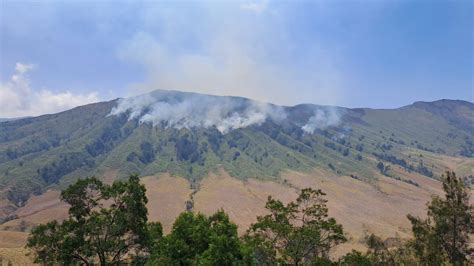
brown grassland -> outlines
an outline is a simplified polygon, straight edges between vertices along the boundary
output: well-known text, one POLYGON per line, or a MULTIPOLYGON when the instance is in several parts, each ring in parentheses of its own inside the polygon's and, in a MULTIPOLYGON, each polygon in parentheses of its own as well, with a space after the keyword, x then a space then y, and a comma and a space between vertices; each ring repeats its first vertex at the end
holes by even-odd
MULTIPOLYGON (((334 217, 343 225, 349 241, 337 247, 332 255, 337 257, 353 249, 364 250, 363 238, 368 234, 374 233, 384 238, 407 238, 411 237, 410 224, 405 215, 410 214, 422 217, 426 215, 426 204, 432 195, 441 194, 441 187, 439 181, 414 173, 409 173, 396 167, 392 169, 397 175, 416 181, 420 186, 415 186, 405 182, 386 177, 374 171, 373 175, 378 181, 370 183, 346 176, 338 176, 330 172, 318 169, 308 173, 289 171, 282 173, 280 177, 271 181, 254 179, 240 180, 232 177, 223 170, 212 173, 202 180, 197 188, 193 190, 186 179, 165 174, 143 177, 142 182, 147 189, 149 220, 162 222, 165 234, 169 232, 173 222, 180 212, 184 211, 186 201, 193 200, 193 211, 210 214, 219 209, 224 209, 232 220, 239 226, 239 233, 243 234, 250 225, 255 222, 257 216, 265 214, 265 203, 269 195, 287 202, 295 199, 300 189, 307 187, 322 189, 327 195, 329 214, 334 217)), ((11 262, 15 265, 31 265, 32 261, 24 247, 28 232, 32 226, 55 219, 61 220, 67 217, 68 206, 59 199, 60 191, 49 190, 44 194, 31 197, 25 205, 13 213, 19 217, 0 225, 0 257, 4 266, 11 262)), ((462 167, 466 162, 451 159, 443 161, 443 166, 462 167)), ((115 179, 116 171, 108 171, 104 177, 105 182, 110 183, 115 179)))

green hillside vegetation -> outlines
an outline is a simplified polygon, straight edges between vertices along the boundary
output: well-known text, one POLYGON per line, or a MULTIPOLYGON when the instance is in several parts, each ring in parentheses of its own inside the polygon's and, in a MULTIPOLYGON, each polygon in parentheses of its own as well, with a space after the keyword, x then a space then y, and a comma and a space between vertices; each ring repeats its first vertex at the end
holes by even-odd
POLYGON ((365 253, 353 250, 340 258, 331 259, 329 253, 334 247, 347 241, 343 227, 333 218, 329 216, 324 192, 311 188, 302 189, 296 200, 286 204, 269 196, 266 205, 267 215, 259 216, 242 238, 237 235, 237 227, 222 209, 209 216, 187 210, 177 217, 169 234, 165 236, 160 223, 148 223, 147 218, 145 187, 139 183, 139 176, 133 175, 126 181, 117 181, 108 186, 95 178, 81 179, 61 193, 62 200, 70 204, 69 218, 61 223, 54 221, 34 227, 28 239, 27 246, 31 251, 36 263, 51 264, 117 265, 121 264, 146 265, 467 265, 470 259, 469 238, 474 232, 474 210, 469 200, 471 189, 453 172, 448 172, 441 179, 443 183, 444 197, 435 196, 428 205, 427 220, 407 215, 411 222, 414 239, 407 240, 396 239, 397 245, 391 247, 375 235, 367 235, 365 241, 369 250, 365 253))
POLYGON ((438 179, 445 169, 435 167, 442 156, 461 158, 467 162, 458 171, 464 175, 471 175, 474 137, 474 103, 447 100, 430 103, 420 103, 392 110, 355 109, 337 108, 342 120, 338 125, 317 129, 311 134, 304 132, 301 128, 311 115, 312 108, 330 108, 307 105, 284 107, 288 115, 287 119, 278 123, 270 119, 261 124, 233 130, 225 134, 214 128, 178 129, 138 122, 137 118, 129 120, 127 114, 109 115, 117 101, 104 102, 75 108, 61 113, 0 123, 0 197, 12 204, 1 207, 5 213, 20 206, 33 194, 39 194, 51 187, 63 189, 82 176, 90 174, 101 176, 108 170, 118 170, 119 180, 131 174, 148 175, 164 172, 188 178, 192 187, 197 188, 201 179, 211 172, 223 168, 235 178, 279 179, 280 172, 289 169, 303 172, 318 168, 329 169, 338 175, 347 175, 372 183, 376 182, 375 174, 381 170, 376 166, 381 162, 385 165, 382 174, 411 183, 409 178, 398 175, 396 169, 403 169, 404 173, 415 173, 438 179))

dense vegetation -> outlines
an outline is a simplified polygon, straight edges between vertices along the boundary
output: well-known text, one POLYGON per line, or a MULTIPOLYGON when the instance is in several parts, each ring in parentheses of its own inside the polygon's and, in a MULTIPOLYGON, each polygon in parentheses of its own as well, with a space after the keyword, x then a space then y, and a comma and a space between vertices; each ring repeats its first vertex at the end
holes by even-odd
POLYGON ((62 263, 66 265, 83 264, 117 265, 127 263, 138 265, 447 265, 467 265, 471 251, 468 246, 470 234, 474 233, 473 208, 469 201, 469 187, 451 171, 442 178, 445 197, 434 197, 428 205, 428 218, 424 220, 410 216, 414 237, 395 248, 388 248, 382 239, 374 235, 366 236, 368 251, 364 253, 354 250, 337 260, 331 260, 329 253, 333 247, 346 241, 343 228, 334 218, 329 217, 323 191, 309 188, 303 189, 296 200, 287 204, 269 197, 266 206, 269 214, 259 217, 242 237, 237 236, 237 227, 222 209, 211 216, 186 211, 177 217, 170 234, 163 236, 161 224, 147 222, 145 187, 139 184, 139 178, 133 174, 126 182, 120 181, 108 186, 95 178, 89 178, 78 181, 61 193, 62 199, 71 205, 68 218, 61 223, 54 221, 38 226, 32 230, 27 246, 33 253, 36 262, 46 264, 62 263))

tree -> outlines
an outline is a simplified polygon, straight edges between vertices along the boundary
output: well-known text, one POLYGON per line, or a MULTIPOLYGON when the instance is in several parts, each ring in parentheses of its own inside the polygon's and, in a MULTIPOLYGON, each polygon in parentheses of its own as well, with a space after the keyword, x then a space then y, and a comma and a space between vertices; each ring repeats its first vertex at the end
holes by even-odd
POLYGON ((101 265, 118 264, 127 260, 130 256, 137 255, 145 251, 150 242, 149 235, 149 229, 157 235, 157 225, 147 225, 147 215, 145 187, 139 183, 139 176, 131 175, 127 182, 116 182, 111 185, 104 184, 96 178, 87 178, 76 182, 61 193, 61 199, 70 205, 69 218, 61 223, 54 221, 36 227, 32 231, 27 241, 27 247, 33 251, 36 263, 51 264, 57 262, 65 264, 83 264, 90 265, 97 262, 101 265))
POLYGON ((192 212, 182 212, 176 219, 173 225, 171 233, 164 238, 158 249, 152 252, 152 261, 158 264, 169 265, 188 265, 192 263, 197 255, 203 253, 208 248, 209 222, 205 216, 201 214, 194 215, 192 212))
POLYGON ((390 170, 390 166, 389 165, 385 165, 381 162, 380 161, 377 165, 377 167, 380 171, 381 174, 386 175, 387 175, 388 171, 390 170))
POLYGON ((395 265, 395 263, 393 259, 393 254, 390 253, 383 240, 379 237, 373 234, 371 234, 365 238, 365 241, 368 248, 367 255, 367 257, 371 259, 372 263, 375 265, 395 265))
POLYGON ((181 213, 173 224, 172 232, 164 238, 157 249, 153 250, 149 265, 231 265, 241 260, 242 258, 240 241, 237 234, 237 226, 229 220, 227 214, 221 210, 209 217, 202 214, 195 214, 189 211, 181 213))
POLYGON ((236 225, 230 221, 228 216, 222 209, 209 217, 210 226, 209 245, 206 251, 203 252, 197 259, 198 265, 232 265, 241 260, 242 260, 241 245, 237 232, 237 225, 236 225))
POLYGON ((444 198, 437 196, 433 197, 431 203, 428 204, 428 218, 424 220, 409 215, 408 218, 412 224, 412 228, 415 238, 412 243, 413 248, 423 264, 437 265, 446 259, 453 265, 463 265, 467 260, 467 256, 469 252, 469 235, 474 233, 473 207, 470 203, 469 199, 470 195, 470 190, 461 179, 457 178, 454 172, 448 172, 442 177, 443 189, 445 193, 444 198))
POLYGON ((358 251, 354 250, 353 250, 349 253, 348 253, 339 259, 338 264, 338 265, 357 266, 372 266, 373 264, 371 259, 366 255, 365 255, 358 251))
POLYGON ((266 206, 270 214, 257 217, 257 222, 251 226, 244 238, 247 244, 254 247, 253 257, 260 263, 271 264, 278 262, 296 265, 303 263, 319 263, 327 260, 330 249, 336 245, 346 241, 343 231, 342 225, 337 224, 335 218, 328 218, 328 209, 326 205, 327 200, 324 199, 325 194, 320 190, 316 190, 308 188, 302 190, 295 202, 291 202, 286 205, 280 201, 269 197, 266 206))

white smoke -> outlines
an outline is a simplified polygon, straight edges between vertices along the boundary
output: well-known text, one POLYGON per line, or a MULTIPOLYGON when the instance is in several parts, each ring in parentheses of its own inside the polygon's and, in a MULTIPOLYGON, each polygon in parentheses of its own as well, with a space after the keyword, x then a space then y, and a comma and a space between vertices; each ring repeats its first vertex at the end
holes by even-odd
POLYGON ((323 129, 332 126, 337 126, 341 122, 340 119, 341 115, 337 108, 333 107, 327 107, 325 108, 319 108, 314 110, 314 115, 309 118, 307 122, 302 128, 303 131, 309 134, 313 134, 316 129, 323 129))
MULTIPOLYGON (((288 117, 288 110, 283 107, 237 97, 227 97, 206 95, 193 93, 160 90, 149 93, 124 99, 120 99, 117 106, 112 109, 110 115, 128 114, 129 120, 136 119, 141 123, 148 123, 154 126, 162 126, 166 128, 207 128, 214 127, 224 134, 232 130, 247 127, 253 125, 259 125, 269 119, 275 122, 280 123, 288 117)), ((316 129, 323 129, 332 126, 337 126, 340 122, 341 113, 339 109, 335 107, 318 107, 314 106, 313 114, 301 128, 305 133, 313 134, 316 129)), ((292 121, 285 121, 292 123, 292 121)))
POLYGON ((112 109, 110 115, 118 115, 124 113, 128 113, 130 119, 138 118, 140 123, 150 123, 155 126, 160 125, 179 129, 184 128, 191 128, 202 127, 206 128, 213 127, 217 128, 220 132, 225 134, 231 130, 260 124, 269 119, 276 121, 280 121, 286 118, 286 112, 280 107, 272 105, 239 98, 221 97, 188 93, 178 93, 170 91, 154 91, 156 92, 120 100, 118 105, 112 109))

